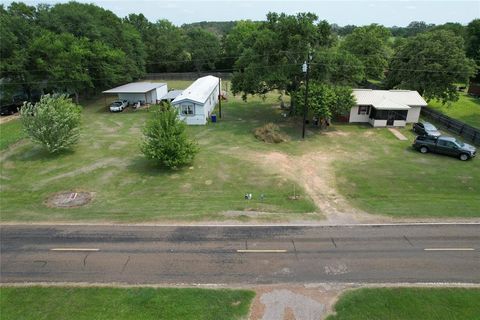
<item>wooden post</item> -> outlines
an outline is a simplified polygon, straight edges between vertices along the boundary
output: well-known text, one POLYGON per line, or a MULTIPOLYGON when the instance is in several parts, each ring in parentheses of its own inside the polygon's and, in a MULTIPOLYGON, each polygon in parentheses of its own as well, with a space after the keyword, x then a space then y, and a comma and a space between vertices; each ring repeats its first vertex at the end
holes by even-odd
POLYGON ((219 86, 218 84, 219 90, 219 96, 218 94, 219 102, 219 118, 222 118, 221 103, 222 96, 221 91, 221 79, 219 76, 219 86))

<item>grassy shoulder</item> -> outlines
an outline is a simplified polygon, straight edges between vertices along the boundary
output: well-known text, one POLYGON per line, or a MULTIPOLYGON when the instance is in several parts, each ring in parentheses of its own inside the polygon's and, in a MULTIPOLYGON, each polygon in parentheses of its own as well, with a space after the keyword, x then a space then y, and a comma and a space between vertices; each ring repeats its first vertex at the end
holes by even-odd
POLYGON ((368 144, 368 156, 354 163, 350 162, 340 162, 336 163, 337 183, 340 192, 354 205, 368 212, 401 217, 478 217, 480 213, 480 200, 478 196, 480 189, 480 164, 477 158, 466 162, 460 161, 456 158, 435 154, 421 154, 410 146, 415 136, 410 128, 398 129, 408 137, 408 141, 400 141, 392 138, 392 134, 384 129, 380 129, 379 135, 375 136, 375 140, 370 139, 359 143, 368 144))
POLYGON ((445 114, 446 115, 464 122, 476 128, 480 128, 480 99, 469 96, 462 92, 458 101, 448 104, 442 105, 442 103, 438 101, 431 101, 429 104, 430 107, 445 114))
POLYGON ((381 288, 377 289, 362 289, 350 291, 341 296, 339 300, 334 307, 336 314, 327 317, 327 320, 379 320, 383 319, 394 320, 447 320, 480 319, 480 289, 446 288, 381 288))
POLYGON ((20 120, 13 120, 5 123, 0 124, 0 150, 3 150, 25 137, 25 135, 22 130, 22 126, 20 120))
POLYGON ((217 290, 180 288, 108 288, 92 287, 88 288, 62 287, 0 287, 0 307, 3 320, 27 319, 68 319, 72 320, 103 319, 205 319, 247 319, 250 305, 255 292, 243 290, 217 290))

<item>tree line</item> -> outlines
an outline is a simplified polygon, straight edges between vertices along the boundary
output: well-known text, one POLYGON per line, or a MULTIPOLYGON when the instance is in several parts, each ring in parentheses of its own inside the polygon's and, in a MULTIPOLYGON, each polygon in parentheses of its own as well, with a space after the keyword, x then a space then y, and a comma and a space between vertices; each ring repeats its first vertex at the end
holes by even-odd
POLYGON ((0 6, 0 69, 3 98, 20 88, 31 97, 36 92, 66 92, 76 95, 95 93, 104 88, 138 79, 151 72, 224 71, 233 73, 232 90, 245 98, 250 94, 263 94, 274 89, 290 96, 301 88, 304 76, 300 67, 305 60, 310 61, 312 81, 332 86, 355 86, 378 80, 386 88, 416 89, 428 99, 454 100, 458 97, 454 83, 464 83, 474 76, 480 63, 480 18, 465 26, 453 22, 437 26, 415 21, 405 28, 388 28, 378 25, 340 27, 322 20, 312 12, 293 15, 269 13, 265 21, 201 22, 177 27, 167 20, 151 22, 143 14, 131 14, 122 19, 109 11, 95 5, 74 2, 33 6, 14 2, 7 7, 0 6))

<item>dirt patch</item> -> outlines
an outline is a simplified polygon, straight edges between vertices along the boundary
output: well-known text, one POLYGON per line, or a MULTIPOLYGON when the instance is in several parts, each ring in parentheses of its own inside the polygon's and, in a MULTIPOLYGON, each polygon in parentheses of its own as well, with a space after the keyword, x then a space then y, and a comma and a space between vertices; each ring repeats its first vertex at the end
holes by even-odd
POLYGON ((61 208, 72 208, 84 206, 92 201, 94 194, 90 192, 83 192, 69 191, 67 192, 62 192, 56 193, 49 197, 45 202, 48 207, 61 208))
POLYGON ((269 319, 282 320, 288 319, 295 320, 317 320, 324 319, 328 314, 332 312, 333 306, 340 295, 349 286, 343 285, 318 285, 285 285, 258 287, 255 289, 256 295, 251 307, 250 320, 271 320, 269 319))
POLYGON ((15 120, 20 118, 20 117, 19 113, 15 113, 17 114, 6 116, 1 116, 0 119, 0 124, 7 123, 7 122, 15 120))
POLYGON ((72 177, 82 174, 88 173, 103 167, 111 166, 120 167, 124 167, 126 164, 124 159, 114 158, 106 158, 80 168, 61 174, 45 179, 44 179, 37 184, 36 188, 39 188, 53 181, 60 179, 72 177))
POLYGON ((259 153, 251 153, 243 152, 237 155, 247 160, 259 164, 267 170, 280 173, 301 186, 305 192, 314 202, 321 213, 325 215, 329 223, 336 224, 364 223, 369 222, 378 222, 381 217, 371 215, 351 206, 349 202, 337 191, 337 186, 335 172, 333 166, 333 162, 344 154, 343 152, 336 153, 335 149, 328 152, 315 152, 309 153, 299 156, 292 156, 281 152, 259 153))

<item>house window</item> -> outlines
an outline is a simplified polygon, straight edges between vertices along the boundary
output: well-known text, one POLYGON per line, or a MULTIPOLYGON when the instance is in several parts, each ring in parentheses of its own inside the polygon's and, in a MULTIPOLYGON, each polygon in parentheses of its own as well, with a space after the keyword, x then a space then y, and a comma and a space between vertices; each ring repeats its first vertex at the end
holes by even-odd
POLYGON ((370 110, 370 106, 366 106, 362 105, 364 106, 360 105, 362 106, 358 106, 358 114, 361 115, 368 115, 370 110))
POLYGON ((181 105, 181 114, 184 115, 194 115, 194 106, 189 104, 185 105, 181 105))

